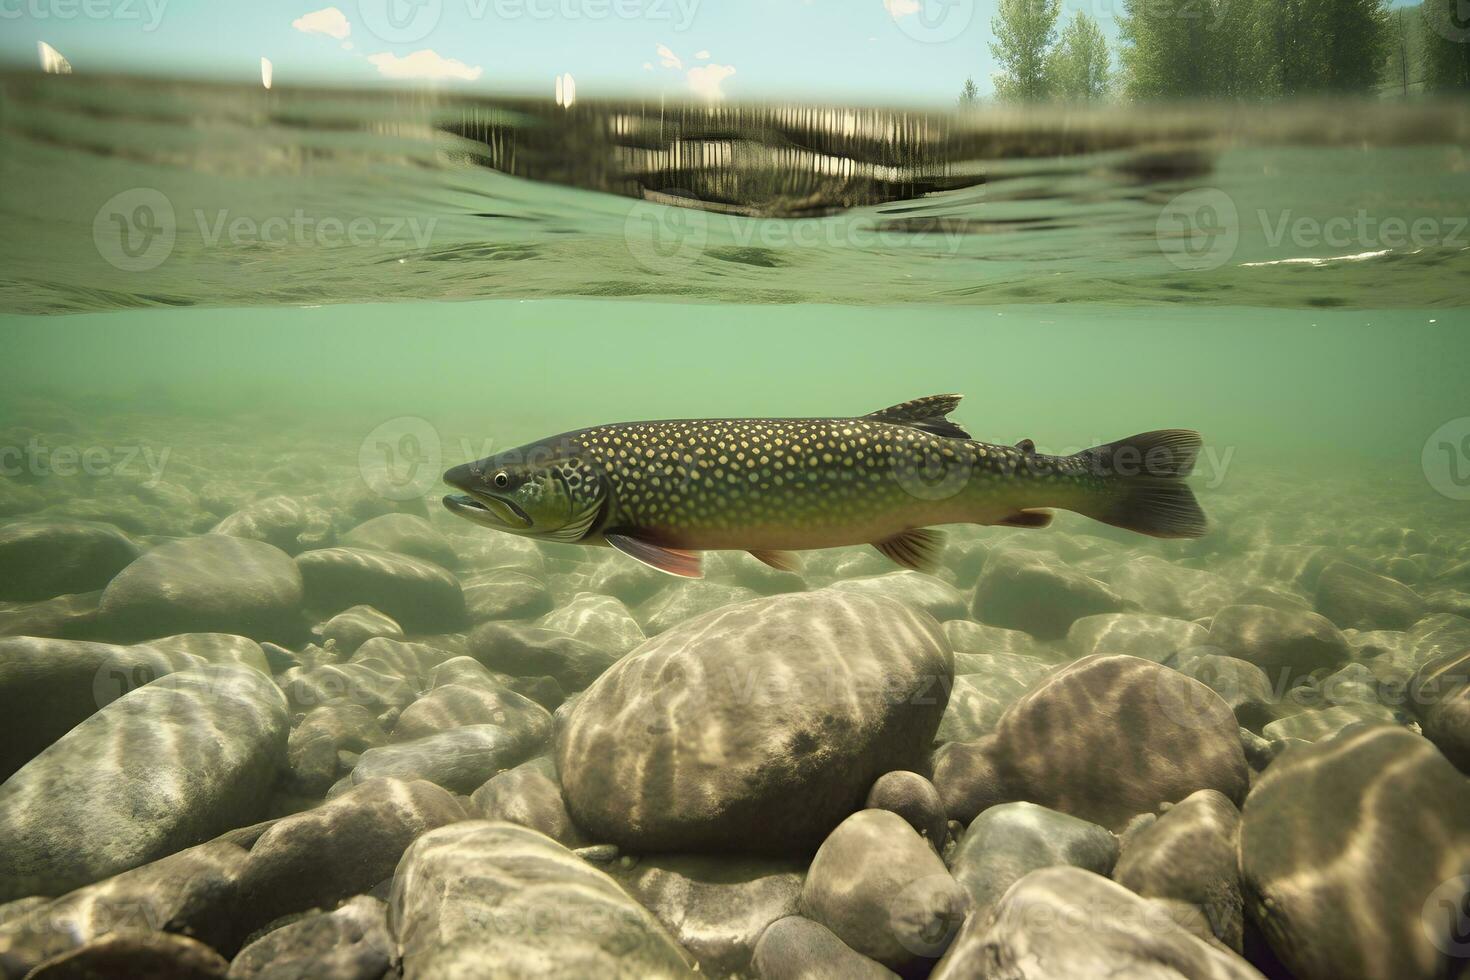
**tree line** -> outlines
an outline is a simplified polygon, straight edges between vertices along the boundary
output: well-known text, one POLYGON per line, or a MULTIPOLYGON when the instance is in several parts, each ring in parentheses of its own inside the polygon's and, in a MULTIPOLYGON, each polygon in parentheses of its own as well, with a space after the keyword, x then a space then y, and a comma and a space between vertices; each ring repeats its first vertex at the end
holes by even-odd
MULTIPOLYGON (((1418 6, 1389 9, 1386 0, 1123 0, 1119 31, 1122 43, 1115 56, 1094 18, 1079 10, 1059 30, 1060 0, 1000 0, 989 47, 999 69, 992 78, 1000 101, 1093 101, 1110 97, 1146 100, 1177 98, 1264 100, 1314 95, 1383 93, 1396 95, 1470 90, 1470 23, 1459 10, 1463 0, 1426 0, 1418 6)), ((979 102, 978 86, 968 78, 959 98, 962 106, 979 102)))

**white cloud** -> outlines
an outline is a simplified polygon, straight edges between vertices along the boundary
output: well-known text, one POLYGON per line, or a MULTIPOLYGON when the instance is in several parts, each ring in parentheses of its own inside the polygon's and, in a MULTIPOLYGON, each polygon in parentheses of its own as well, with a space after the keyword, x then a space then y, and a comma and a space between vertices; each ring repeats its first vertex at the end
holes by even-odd
POLYGON ((643 71, 653 71, 653 66, 651 62, 645 61, 642 65, 643 71))
POLYGON ((707 50, 700 50, 695 55, 696 60, 708 60, 710 57, 710 52, 707 50))
POLYGON ((658 44, 656 50, 659 57, 661 65, 666 68, 682 69, 683 65, 682 60, 676 55, 664 44, 658 44))
POLYGON ((697 94, 709 99, 718 99, 724 96, 721 86, 724 80, 735 73, 736 69, 732 66, 711 63, 707 65, 691 68, 686 76, 691 89, 697 94))
POLYGON ((883 0, 883 5, 892 18, 896 21, 919 12, 922 0, 883 0))
POLYGON ((301 32, 311 34, 323 34, 341 40, 348 37, 351 29, 350 24, 343 12, 335 6, 332 6, 306 14, 292 22, 292 27, 301 32))
POLYGON ((368 55, 367 60, 378 68, 379 73, 387 78, 400 79, 423 79, 434 80, 453 79, 471 81, 478 79, 484 70, 481 66, 469 66, 456 59, 444 57, 429 49, 422 49, 401 58, 389 52, 368 55))

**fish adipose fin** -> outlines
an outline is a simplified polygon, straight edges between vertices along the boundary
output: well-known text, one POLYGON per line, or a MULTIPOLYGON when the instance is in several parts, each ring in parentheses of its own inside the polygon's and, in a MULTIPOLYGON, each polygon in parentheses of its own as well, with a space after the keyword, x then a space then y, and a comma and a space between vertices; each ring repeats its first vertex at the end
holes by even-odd
POLYGON ((1117 527, 1160 538, 1192 538, 1204 535, 1208 522, 1185 478, 1191 473, 1202 443, 1198 432, 1174 429, 1148 432, 1083 451, 1075 455, 1105 481, 1105 488, 1093 496, 1092 501, 1076 510, 1090 518, 1117 527))
POLYGON ((791 572, 801 572, 802 564, 800 557, 794 553, 781 551, 752 550, 748 553, 761 562, 777 570, 791 572))
POLYGON ((938 560, 944 546, 944 536, 941 531, 917 527, 872 544, 878 551, 899 565, 922 572, 932 572, 938 565, 938 560))
POLYGON ((698 553, 683 550, 667 548, 630 535, 613 532, 602 535, 608 544, 617 550, 653 568, 671 575, 689 578, 702 578, 702 558, 698 553))
POLYGON ((955 393, 923 397, 864 415, 864 419, 908 426, 942 437, 970 439, 969 433, 956 423, 946 417, 955 410, 963 396, 955 393))

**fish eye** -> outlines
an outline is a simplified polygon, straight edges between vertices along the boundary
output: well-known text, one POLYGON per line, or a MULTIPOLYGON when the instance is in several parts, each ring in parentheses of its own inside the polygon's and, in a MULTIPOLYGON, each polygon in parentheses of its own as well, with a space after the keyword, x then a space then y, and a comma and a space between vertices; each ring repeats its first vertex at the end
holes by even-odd
POLYGON ((502 471, 496 473, 493 478, 494 485, 498 488, 504 488, 508 486, 509 482, 509 478, 506 472, 502 471))

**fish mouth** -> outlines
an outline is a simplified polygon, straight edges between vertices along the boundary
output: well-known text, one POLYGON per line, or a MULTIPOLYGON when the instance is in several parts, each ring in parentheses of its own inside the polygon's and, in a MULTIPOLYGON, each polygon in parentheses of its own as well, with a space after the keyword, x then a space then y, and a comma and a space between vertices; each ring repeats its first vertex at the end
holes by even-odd
POLYGON ((533 521, 522 508, 510 501, 487 495, 464 493, 443 496, 443 505, 453 513, 476 523, 508 530, 525 530, 532 527, 533 521))

